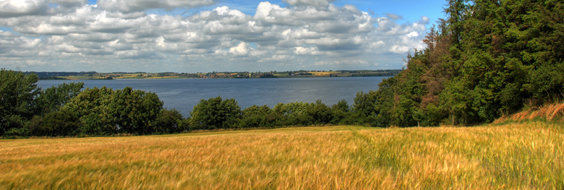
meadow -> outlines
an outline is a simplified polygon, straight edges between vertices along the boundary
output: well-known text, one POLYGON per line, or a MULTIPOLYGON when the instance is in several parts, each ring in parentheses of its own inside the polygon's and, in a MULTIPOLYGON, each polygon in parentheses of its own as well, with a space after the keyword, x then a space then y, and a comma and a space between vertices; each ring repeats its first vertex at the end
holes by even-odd
POLYGON ((473 127, 393 128, 384 129, 355 126, 335 126, 185 133, 176 135, 81 138, 29 139, 0 139, 0 189, 564 189, 564 127, 560 122, 528 121, 524 122, 509 122, 473 127))

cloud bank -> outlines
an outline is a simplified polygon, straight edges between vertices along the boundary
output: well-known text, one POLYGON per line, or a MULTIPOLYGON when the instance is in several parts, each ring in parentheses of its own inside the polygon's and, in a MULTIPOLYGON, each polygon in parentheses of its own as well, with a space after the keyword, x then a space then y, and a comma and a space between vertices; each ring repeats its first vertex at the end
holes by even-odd
POLYGON ((401 68, 406 53, 414 48, 423 48, 421 41, 430 19, 423 16, 417 23, 401 22, 401 15, 390 14, 380 17, 358 10, 355 6, 347 5, 340 7, 332 4, 333 0, 285 0, 289 6, 285 7, 267 2, 258 3, 254 16, 225 6, 203 11, 186 17, 170 14, 148 14, 148 10, 161 9, 165 10, 182 9, 213 5, 214 0, 195 0, 191 1, 173 0, 99 0, 97 5, 89 5, 83 0, 0 0, 0 67, 40 71, 148 71, 165 71, 186 72, 240 70, 254 71, 312 69, 378 69, 401 68))

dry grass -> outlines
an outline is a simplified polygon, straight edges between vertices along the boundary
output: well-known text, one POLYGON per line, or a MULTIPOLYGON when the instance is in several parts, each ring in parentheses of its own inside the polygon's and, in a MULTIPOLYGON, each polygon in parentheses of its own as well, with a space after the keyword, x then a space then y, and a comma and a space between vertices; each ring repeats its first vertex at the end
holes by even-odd
POLYGON ((88 138, 0 140, 0 189, 564 189, 564 131, 561 125, 538 122, 531 122, 526 124, 514 124, 468 128, 441 127, 437 128, 382 129, 347 126, 273 129, 267 130, 233 131, 157 136, 88 138))
POLYGON ((559 104, 551 104, 545 105, 541 107, 531 107, 526 110, 509 116, 503 117, 495 121, 494 123, 499 123, 507 121, 521 121, 539 119, 545 119, 548 121, 562 121, 564 114, 564 103, 559 104))

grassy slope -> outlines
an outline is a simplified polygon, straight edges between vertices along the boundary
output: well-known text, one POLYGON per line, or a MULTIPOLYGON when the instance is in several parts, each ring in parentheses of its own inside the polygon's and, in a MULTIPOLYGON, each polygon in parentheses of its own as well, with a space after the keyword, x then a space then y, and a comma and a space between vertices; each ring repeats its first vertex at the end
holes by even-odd
POLYGON ((415 188, 494 189, 537 188, 564 189, 564 125, 541 122, 527 122, 467 128, 430 128, 382 129, 347 126, 331 127, 292 128, 226 132, 194 133, 178 135, 129 137, 0 140, 0 189, 20 188, 43 189, 92 189, 138 188, 163 189, 188 188, 247 189, 396 189, 415 188))

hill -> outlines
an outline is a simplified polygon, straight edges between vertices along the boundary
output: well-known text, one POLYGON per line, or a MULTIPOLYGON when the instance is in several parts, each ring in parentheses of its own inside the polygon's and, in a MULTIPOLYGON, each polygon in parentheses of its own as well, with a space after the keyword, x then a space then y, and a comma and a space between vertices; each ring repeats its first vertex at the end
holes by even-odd
POLYGON ((202 132, 177 135, 122 137, 0 140, 0 189, 207 189, 440 189, 563 189, 564 183, 564 125, 537 121, 483 126, 468 128, 449 127, 429 128, 371 128, 350 126, 291 128, 260 130, 202 132))

